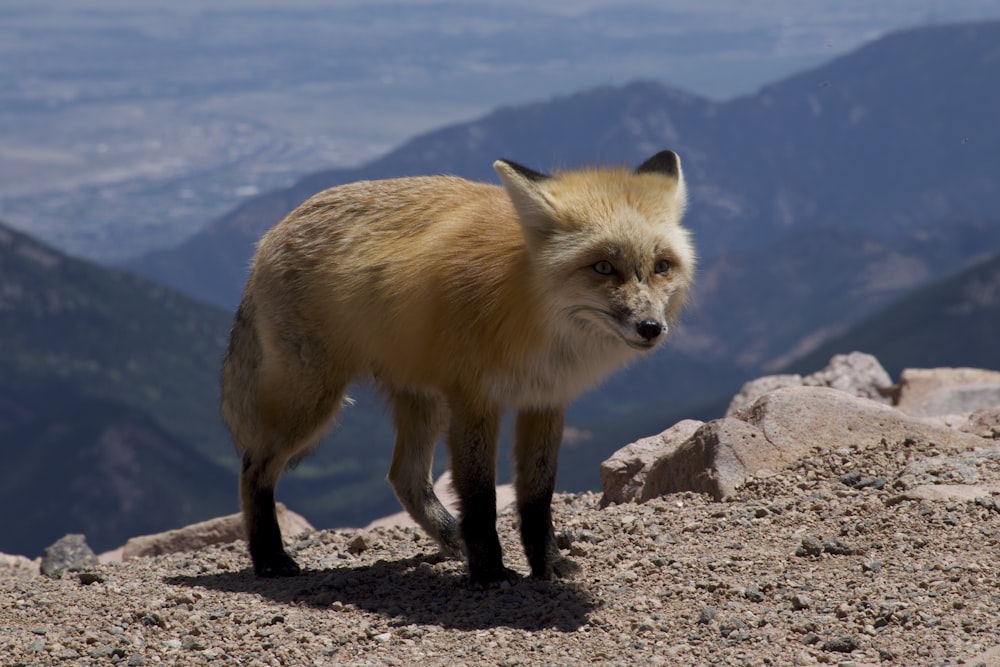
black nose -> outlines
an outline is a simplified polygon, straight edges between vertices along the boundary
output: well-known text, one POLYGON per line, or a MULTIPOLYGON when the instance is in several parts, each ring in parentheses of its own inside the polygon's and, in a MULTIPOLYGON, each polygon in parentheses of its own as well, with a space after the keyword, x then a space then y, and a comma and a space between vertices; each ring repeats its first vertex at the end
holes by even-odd
POLYGON ((663 325, 656 320, 648 319, 638 324, 636 328, 638 334, 648 341, 653 340, 661 334, 663 330, 663 325))

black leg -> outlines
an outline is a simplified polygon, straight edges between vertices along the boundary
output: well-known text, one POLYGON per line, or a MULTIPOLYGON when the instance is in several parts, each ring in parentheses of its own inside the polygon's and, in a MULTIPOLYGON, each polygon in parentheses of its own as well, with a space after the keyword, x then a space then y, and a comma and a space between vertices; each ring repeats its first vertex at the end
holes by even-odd
POLYGON ((561 556, 555 543, 551 509, 551 502, 555 485, 558 454, 563 428, 563 409, 549 409, 545 410, 522 410, 517 417, 515 445, 514 451, 516 472, 515 484, 517 495, 522 542, 534 578, 548 579, 573 575, 579 568, 573 562, 561 556))
POLYGON ((277 518, 274 495, 275 484, 269 480, 267 461, 261 465, 252 461, 249 456, 244 455, 241 477, 241 496, 243 508, 244 522, 251 557, 256 575, 262 577, 280 577, 293 576, 300 573, 301 568, 287 553, 284 548, 277 518))

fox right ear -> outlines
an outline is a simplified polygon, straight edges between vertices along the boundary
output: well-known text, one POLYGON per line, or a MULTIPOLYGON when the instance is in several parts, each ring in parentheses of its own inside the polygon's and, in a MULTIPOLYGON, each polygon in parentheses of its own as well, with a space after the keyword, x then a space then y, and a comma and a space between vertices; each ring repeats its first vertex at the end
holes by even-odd
POLYGON ((667 149, 656 154, 645 161, 636 169, 636 173, 659 173, 671 176, 680 180, 681 170, 679 156, 674 152, 667 149))
POLYGON ((544 185, 553 177, 508 160, 499 159, 492 165, 499 175, 506 191, 513 203, 522 223, 526 229, 541 232, 548 228, 544 221, 555 211, 544 185))

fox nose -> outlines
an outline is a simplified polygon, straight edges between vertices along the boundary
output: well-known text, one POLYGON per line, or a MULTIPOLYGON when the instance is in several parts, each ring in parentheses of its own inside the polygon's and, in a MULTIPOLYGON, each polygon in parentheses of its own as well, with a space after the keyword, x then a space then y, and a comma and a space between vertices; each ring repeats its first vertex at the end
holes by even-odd
POLYGON ((657 321, 650 318, 639 323, 636 328, 638 334, 648 341, 650 341, 658 337, 663 331, 663 325, 657 321))

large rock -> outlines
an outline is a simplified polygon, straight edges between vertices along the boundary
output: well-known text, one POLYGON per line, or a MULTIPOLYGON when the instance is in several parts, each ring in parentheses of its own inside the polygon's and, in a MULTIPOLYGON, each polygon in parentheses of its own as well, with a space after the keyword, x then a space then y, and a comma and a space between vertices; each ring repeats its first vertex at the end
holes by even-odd
POLYGON ((684 420, 657 435, 641 439, 620 449, 600 465, 600 479, 604 493, 601 500, 601 506, 605 507, 613 503, 621 503, 637 500, 645 487, 648 471, 657 460, 669 454, 687 440, 702 426, 703 422, 695 420, 684 420))
POLYGON ((668 493, 680 491, 691 491, 708 494, 719 500, 731 495, 737 486, 745 480, 748 472, 773 467, 785 457, 766 438, 760 429, 737 419, 725 418, 704 424, 687 440, 652 463, 636 499, 640 502, 668 493))
POLYGON ((847 447, 861 449, 886 443, 902 442, 907 439, 931 443, 957 450, 969 449, 983 445, 983 439, 967 433, 928 424, 889 406, 825 387, 781 388, 762 397, 746 411, 746 421, 762 430, 769 442, 783 452, 803 452, 813 448, 830 449, 847 447))
POLYGON ((40 569, 41 573, 50 577, 59 577, 65 572, 72 572, 81 571, 99 565, 97 557, 87 543, 84 534, 68 534, 45 549, 41 560, 40 569))
POLYGON ((902 372, 897 407, 908 414, 921 417, 932 417, 965 413, 1000 406, 1000 372, 988 370, 965 368, 937 368, 933 369, 907 369, 902 372))
MULTIPOLYGON (((245 538, 241 515, 238 513, 193 524, 185 527, 156 534, 135 537, 128 540, 123 549, 122 560, 128 560, 139 557, 196 550, 210 545, 234 542, 245 538)), ((313 532, 314 528, 301 516, 285 507, 282 503, 277 503, 278 522, 283 535, 287 538, 305 532, 313 532)))
POLYGON ((866 398, 889 405, 893 403, 896 388, 887 372, 874 356, 859 352, 835 355, 824 369, 804 377, 796 374, 764 376, 747 382, 733 398, 725 416, 741 418, 741 413, 759 398, 767 393, 781 388, 803 386, 827 387, 838 390, 857 397, 866 398))
MULTIPOLYGON (((843 448, 862 449, 910 440, 931 443, 943 448, 960 451, 983 446, 984 439, 975 435, 931 424, 884 404, 827 387, 793 386, 773 389, 739 412, 740 419, 726 418, 707 423, 681 444, 665 448, 654 462, 642 461, 647 470, 635 500, 641 502, 666 493, 689 491, 708 494, 719 500, 731 497, 746 478, 761 471, 779 469, 814 451, 843 448)), ((619 488, 633 488, 637 482, 618 480, 619 488)), ((627 463, 633 459, 627 456, 618 457, 627 463)), ((616 491, 605 486, 605 495, 616 491)))
POLYGON ((835 355, 824 369, 803 378, 803 386, 829 387, 859 397, 886 404, 892 404, 895 387, 891 377, 874 356, 859 352, 835 355))

